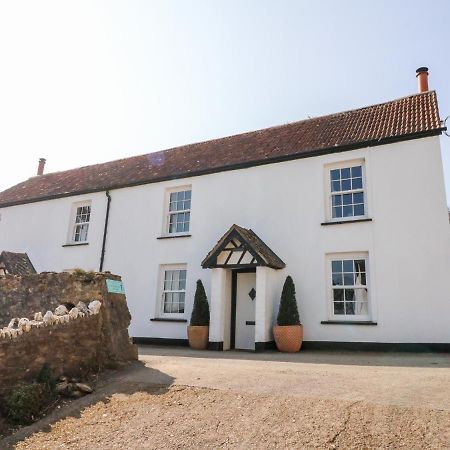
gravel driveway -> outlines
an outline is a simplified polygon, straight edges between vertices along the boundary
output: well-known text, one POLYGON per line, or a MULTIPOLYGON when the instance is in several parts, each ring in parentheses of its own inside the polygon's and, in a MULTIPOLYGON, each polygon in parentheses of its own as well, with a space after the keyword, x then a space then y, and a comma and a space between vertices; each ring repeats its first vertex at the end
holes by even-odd
POLYGON ((142 363, 110 377, 93 395, 74 402, 70 408, 21 431, 14 437, 4 441, 0 448, 35 449, 122 449, 171 448, 285 448, 358 449, 381 448, 434 449, 450 448, 450 355, 432 355, 304 352, 297 355, 266 354, 197 352, 186 349, 143 347, 140 353, 142 363))

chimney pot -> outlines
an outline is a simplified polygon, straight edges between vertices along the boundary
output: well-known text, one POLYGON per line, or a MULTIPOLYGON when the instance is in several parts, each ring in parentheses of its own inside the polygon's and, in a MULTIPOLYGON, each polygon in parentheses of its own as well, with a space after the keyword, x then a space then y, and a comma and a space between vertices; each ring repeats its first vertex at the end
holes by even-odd
POLYGON ((38 177, 39 176, 43 175, 44 171, 45 163, 46 163, 46 159, 44 158, 40 158, 39 161, 37 173, 38 177))
POLYGON ((418 83, 418 92, 421 93, 426 92, 429 90, 428 85, 428 75, 429 75, 427 67, 421 67, 416 70, 416 76, 418 83))

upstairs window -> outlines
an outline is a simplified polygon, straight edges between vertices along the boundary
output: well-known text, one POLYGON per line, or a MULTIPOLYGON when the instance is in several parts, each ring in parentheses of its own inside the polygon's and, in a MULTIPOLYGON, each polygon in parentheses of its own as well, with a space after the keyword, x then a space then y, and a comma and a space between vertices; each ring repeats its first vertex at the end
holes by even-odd
POLYGON ((83 204, 74 204, 73 221, 72 220, 73 226, 71 236, 71 242, 76 243, 82 243, 87 242, 88 238, 88 233, 91 215, 91 203, 85 203, 83 204))
POLYGON ((330 198, 331 214, 332 220, 340 220, 348 218, 366 216, 366 211, 363 173, 363 166, 361 164, 348 167, 336 168, 330 170, 330 190, 331 194, 330 198))
POLYGON ((336 318, 340 318, 345 319, 346 317, 367 318, 369 314, 367 272, 367 257, 363 256, 354 258, 346 256, 339 257, 338 255, 331 259, 332 311, 332 315, 336 318))
POLYGON ((169 191, 168 200, 167 227, 167 234, 185 234, 189 233, 190 229, 191 201, 191 197, 192 193, 191 188, 184 188, 182 189, 169 191))

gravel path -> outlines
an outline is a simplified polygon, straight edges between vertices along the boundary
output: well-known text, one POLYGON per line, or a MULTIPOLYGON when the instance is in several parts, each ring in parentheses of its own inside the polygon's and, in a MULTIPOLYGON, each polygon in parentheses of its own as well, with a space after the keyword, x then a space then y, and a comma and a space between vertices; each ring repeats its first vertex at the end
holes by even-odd
POLYGON ((50 432, 39 432, 16 446, 18 450, 75 449, 128 449, 167 448, 171 449, 230 448, 289 448, 352 449, 373 448, 438 449, 450 447, 450 413, 446 411, 421 410, 389 406, 378 406, 352 402, 290 398, 273 395, 244 395, 216 390, 176 386, 167 390, 163 388, 147 392, 139 392, 129 395, 115 393, 107 403, 99 402, 85 409, 79 418, 69 417, 53 425, 50 432))
POLYGON ((0 445, 1 450, 14 447, 19 450, 74 449, 205 449, 293 448, 306 449, 450 449, 450 357, 446 355, 429 355, 331 354, 307 352, 287 356, 274 353, 264 355, 204 352, 195 352, 188 349, 141 348, 141 364, 107 378, 94 394, 74 402, 71 407, 20 432, 0 445))

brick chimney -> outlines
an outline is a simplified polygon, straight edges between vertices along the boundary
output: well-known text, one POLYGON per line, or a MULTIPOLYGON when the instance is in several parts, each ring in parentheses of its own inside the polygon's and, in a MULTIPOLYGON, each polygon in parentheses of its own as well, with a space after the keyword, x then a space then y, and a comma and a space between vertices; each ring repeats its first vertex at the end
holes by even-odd
POLYGON ((39 161, 37 173, 38 177, 39 176, 43 175, 44 171, 45 163, 46 163, 46 159, 44 158, 40 158, 39 161))
POLYGON ((428 85, 428 68, 426 67, 421 67, 416 70, 416 76, 418 83, 418 92, 421 93, 425 92, 429 90, 428 85))

